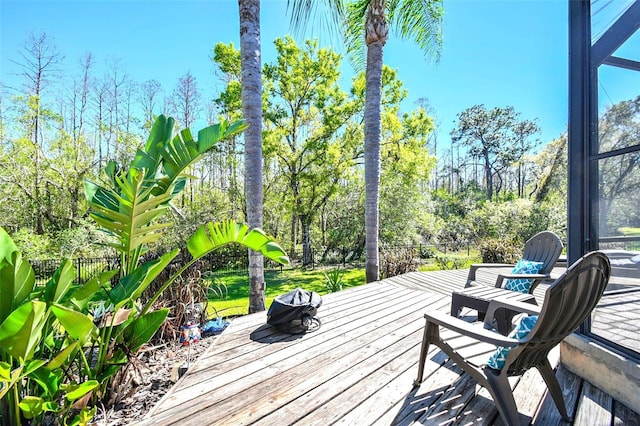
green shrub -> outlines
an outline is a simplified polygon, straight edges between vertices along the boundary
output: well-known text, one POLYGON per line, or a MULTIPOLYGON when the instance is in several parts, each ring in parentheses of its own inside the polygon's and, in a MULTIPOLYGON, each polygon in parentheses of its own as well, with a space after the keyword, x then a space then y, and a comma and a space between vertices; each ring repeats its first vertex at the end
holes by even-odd
POLYGON ((421 244, 419 252, 420 250, 419 257, 422 259, 430 259, 435 257, 436 252, 434 247, 430 246, 422 246, 421 244))
POLYGON ((492 238, 488 238, 480 241, 479 246, 483 263, 516 263, 522 256, 522 248, 523 244, 519 241, 515 240, 507 240, 492 238))
POLYGON ((418 271, 419 263, 415 250, 411 248, 396 248, 392 250, 381 250, 381 270, 380 272, 381 278, 387 278, 410 272, 418 271))
POLYGON ((450 255, 440 254, 435 256, 435 261, 439 268, 441 270, 460 269, 468 266, 469 258, 465 256, 455 255, 450 255))
POLYGON ((48 259, 52 257, 51 254, 52 243, 49 237, 45 235, 40 235, 33 233, 26 229, 20 229, 11 236, 16 245, 22 254, 27 259, 48 259))
POLYGON ((334 292, 342 290, 344 283, 342 276, 342 272, 339 267, 330 271, 329 273, 325 272, 324 275, 326 279, 325 286, 328 292, 334 292))

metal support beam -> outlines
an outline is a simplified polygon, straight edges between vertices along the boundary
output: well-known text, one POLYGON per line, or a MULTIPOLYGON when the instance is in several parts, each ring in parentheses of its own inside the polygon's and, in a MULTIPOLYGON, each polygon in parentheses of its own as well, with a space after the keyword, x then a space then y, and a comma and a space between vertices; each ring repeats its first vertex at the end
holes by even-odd
MULTIPOLYGON (((635 0, 631 5, 608 29, 594 44, 592 49, 591 56, 592 63, 594 67, 601 65, 610 56, 640 27, 640 0, 635 0)), ((570 3, 574 3, 572 0, 570 3)))
POLYGON ((591 39, 590 0, 581 0, 577 1, 569 1, 569 115, 568 140, 568 214, 567 257, 570 265, 590 250, 588 240, 590 219, 589 184, 590 169, 589 156, 592 137, 590 122, 592 96, 591 91, 593 74, 591 65, 591 39))
POLYGON ((630 70, 636 71, 640 71, 640 62, 638 61, 622 58, 614 56, 610 56, 602 62, 604 64, 609 65, 630 70))

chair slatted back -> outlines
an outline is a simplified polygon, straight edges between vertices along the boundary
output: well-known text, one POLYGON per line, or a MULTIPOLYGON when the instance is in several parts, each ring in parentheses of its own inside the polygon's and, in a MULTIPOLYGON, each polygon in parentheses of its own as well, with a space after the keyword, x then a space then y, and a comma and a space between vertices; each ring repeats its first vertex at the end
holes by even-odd
POLYGON ((549 351, 580 326, 595 308, 606 288, 610 275, 610 264, 606 255, 600 252, 591 252, 577 261, 547 289, 539 317, 533 329, 527 337, 528 342, 512 349, 508 357, 506 365, 510 374, 520 374, 530 368, 540 364, 548 355, 549 351))
POLYGON ((549 274, 557 261, 563 249, 563 245, 559 237, 554 233, 550 231, 542 231, 530 238, 525 244, 523 258, 532 261, 543 262, 540 272, 542 274, 549 274))

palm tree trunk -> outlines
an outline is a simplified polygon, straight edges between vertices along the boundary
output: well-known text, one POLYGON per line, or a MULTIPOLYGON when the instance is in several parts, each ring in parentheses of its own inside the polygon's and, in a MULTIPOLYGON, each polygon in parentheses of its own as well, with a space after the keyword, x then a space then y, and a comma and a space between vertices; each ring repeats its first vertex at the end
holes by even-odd
POLYGON ((388 28, 385 15, 386 0, 373 0, 369 6, 365 25, 367 52, 365 105, 364 125, 365 175, 365 210, 366 282, 373 282, 379 280, 379 194, 381 159, 381 98, 382 84, 383 50, 388 34, 388 28))
POLYGON ((379 201, 381 136, 381 99, 383 52, 383 44, 378 41, 368 44, 367 51, 365 111, 364 121, 365 129, 365 214, 366 254, 366 281, 370 282, 379 280, 379 251, 378 247, 379 227, 379 201))
MULTIPOLYGON (((262 181, 262 106, 261 99, 262 91, 261 68, 260 23, 260 0, 238 0, 239 6, 241 59, 242 69, 241 75, 242 93, 242 106, 244 118, 249 127, 244 133, 245 147, 245 187, 247 218, 250 227, 262 227, 263 194, 262 181)), ((265 299, 264 262, 262 254, 249 250, 249 279, 250 283, 249 302, 249 313, 265 310, 265 299)))

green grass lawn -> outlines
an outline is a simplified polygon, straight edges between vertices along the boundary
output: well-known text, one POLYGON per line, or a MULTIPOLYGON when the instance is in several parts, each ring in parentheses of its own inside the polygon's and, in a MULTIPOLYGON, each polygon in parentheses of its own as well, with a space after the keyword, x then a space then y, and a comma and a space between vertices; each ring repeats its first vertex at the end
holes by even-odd
MULTIPOLYGON (((209 308, 211 316, 215 316, 215 310, 223 317, 242 315, 248 313, 249 297, 248 272, 233 271, 231 272, 221 272, 213 274, 214 280, 213 290, 209 299, 209 308), (217 288, 222 288, 222 296, 214 294, 217 288)), ((323 270, 318 269, 314 270, 289 269, 281 271, 271 270, 265 271, 266 290, 265 295, 267 309, 275 297, 293 290, 298 287, 321 294, 326 294, 327 290, 325 286, 326 279, 323 270)), ((365 269, 357 269, 341 269, 345 288, 361 285, 365 283, 365 269)))
POLYGON ((624 235, 635 236, 640 235, 640 228, 626 227, 622 227, 618 230, 624 235))

